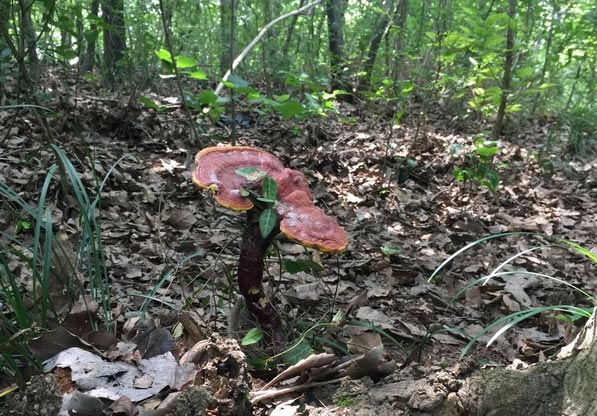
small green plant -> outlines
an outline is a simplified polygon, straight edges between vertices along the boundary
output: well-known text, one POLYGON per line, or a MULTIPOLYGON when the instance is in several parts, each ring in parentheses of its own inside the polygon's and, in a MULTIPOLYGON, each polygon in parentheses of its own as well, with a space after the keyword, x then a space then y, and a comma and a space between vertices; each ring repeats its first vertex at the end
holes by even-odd
POLYGON ((339 396, 335 401, 336 406, 341 407, 349 407, 355 404, 356 404, 356 400, 354 397, 350 396, 339 396))
MULTIPOLYGON (((477 139, 474 143, 474 147, 472 151, 465 154, 465 161, 464 166, 454 168, 452 173, 455 179, 463 183, 472 182, 480 186, 486 187, 492 191, 496 190, 500 182, 500 178, 498 173, 495 169, 495 158, 499 151, 498 142, 489 141, 482 139, 477 139)), ((451 149, 451 153, 455 153, 461 150, 455 147, 451 149)))
POLYGON ((548 139, 541 150, 540 154, 543 164, 554 164, 554 161, 543 157, 554 154, 565 159, 581 157, 585 157, 597 154, 597 120, 593 115, 594 111, 588 108, 580 107, 561 113, 557 118, 555 124, 549 133, 548 139))
POLYGON ((38 364, 27 348, 27 343, 44 329, 60 323, 69 306, 82 295, 89 295, 101 305, 100 312, 105 326, 111 329, 110 288, 101 238, 99 215, 100 195, 109 175, 122 158, 111 167, 92 197, 71 162, 61 149, 52 144, 53 151, 59 158, 58 164, 51 166, 48 170, 36 202, 28 202, 17 192, 6 184, 0 183, 0 198, 2 205, 17 218, 13 233, 0 230, 0 367, 7 377, 20 382, 24 381, 21 371, 24 363, 39 369, 38 364), (63 233, 55 233, 51 205, 46 201, 52 184, 58 177, 59 165, 63 167, 65 178, 61 178, 60 184, 69 183, 71 187, 68 191, 77 203, 76 209, 79 213, 79 246, 76 251, 71 247, 63 233), (13 262, 18 262, 20 267, 15 269, 13 262), (84 282, 72 277, 79 276, 84 282))
MULTIPOLYGON (((531 247, 512 256, 500 264, 487 275, 471 281, 458 291, 449 302, 454 302, 469 289, 477 285, 486 285, 495 277, 507 278, 523 274, 548 279, 569 287, 581 295, 593 305, 597 306, 597 298, 578 287, 562 279, 549 275, 522 270, 510 271, 501 271, 508 265, 518 258, 532 252, 549 248, 558 248, 572 251, 587 258, 597 265, 597 255, 586 248, 566 239, 545 236, 539 233, 525 232, 511 232, 487 236, 469 244, 459 250, 439 265, 428 279, 430 283, 446 265, 466 251, 482 243, 490 240, 510 236, 541 237, 549 241, 531 247)), ((461 351, 462 358, 476 342, 493 330, 497 330, 486 344, 489 346, 506 331, 521 322, 537 315, 545 313, 552 313, 553 318, 573 322, 581 318, 587 318, 591 316, 594 307, 580 307, 572 305, 547 305, 549 306, 536 307, 514 312, 496 320, 470 339, 469 343, 461 351)), ((459 330, 450 329, 451 333, 459 330)))

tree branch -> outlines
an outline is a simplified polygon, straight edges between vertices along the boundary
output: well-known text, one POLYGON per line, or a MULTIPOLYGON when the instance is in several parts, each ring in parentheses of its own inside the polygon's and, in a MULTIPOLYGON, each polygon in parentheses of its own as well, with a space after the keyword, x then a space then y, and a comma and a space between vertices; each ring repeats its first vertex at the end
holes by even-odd
POLYGON ((258 34, 243 50, 237 57, 232 64, 231 68, 227 71, 222 80, 214 91, 216 95, 219 95, 224 86, 224 82, 229 78, 231 74, 245 58, 251 50, 263 37, 271 27, 282 20, 295 15, 301 14, 320 4, 324 0, 317 0, 305 6, 293 11, 280 16, 276 18, 262 28, 258 34))

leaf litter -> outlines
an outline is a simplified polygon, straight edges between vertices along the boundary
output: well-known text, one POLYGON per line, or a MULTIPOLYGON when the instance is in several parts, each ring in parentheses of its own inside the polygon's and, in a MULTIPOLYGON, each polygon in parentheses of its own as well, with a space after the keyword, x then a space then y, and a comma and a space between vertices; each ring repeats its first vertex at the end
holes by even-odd
MULTIPOLYGON (((357 120, 351 125, 328 119, 321 125, 327 139, 306 141, 291 135, 293 123, 279 120, 239 131, 238 143, 271 150, 288 166, 306 174, 319 206, 336 218, 351 233, 349 248, 344 254, 319 258, 324 272, 282 272, 276 254, 270 257, 266 266, 282 296, 280 306, 287 321, 301 321, 308 326, 331 319, 330 313, 345 310, 347 323, 360 323, 320 335, 329 341, 349 346, 354 366, 342 367, 343 354, 329 346, 323 348, 326 359, 333 353, 339 358, 325 363, 328 378, 313 377, 321 362, 316 355, 286 370, 298 378, 293 388, 259 401, 254 414, 278 411, 302 400, 313 409, 319 400, 332 404, 342 397, 353 397, 356 410, 375 406, 379 414, 392 414, 399 399, 412 411, 429 410, 458 382, 459 354, 467 341, 461 334, 474 334, 502 315, 525 308, 560 303, 587 304, 577 293, 548 279, 508 276, 471 289, 451 305, 449 299, 468 282, 488 273, 508 258, 530 246, 526 239, 511 237, 482 243, 458 258, 430 284, 425 280, 442 261, 466 244, 491 233, 525 230, 566 238, 597 252, 597 174, 594 163, 572 161, 567 169, 547 171, 529 157, 540 149, 546 132, 540 127, 500 143, 501 186, 496 193, 454 182, 450 170, 461 162, 449 151, 451 145, 468 143, 466 132, 447 131, 440 123, 425 125, 424 140, 409 123, 395 127, 389 140, 386 120, 360 116, 355 108, 346 106, 345 115, 357 120), (406 157, 416 161, 416 168, 407 175, 402 171, 406 157), (302 397, 300 384, 318 388, 302 397), (365 299, 348 308, 352 299, 365 292, 365 299)), ((257 370, 250 376, 247 357, 253 361, 259 352, 249 349, 243 353, 234 342, 214 335, 234 333, 228 329, 239 320, 233 273, 238 252, 241 218, 214 205, 212 198, 192 185, 185 161, 202 146, 190 142, 180 110, 158 112, 137 106, 125 107, 117 96, 105 101, 83 96, 77 103, 62 102, 62 119, 54 127, 61 144, 88 186, 93 187, 123 154, 132 155, 112 170, 101 197, 102 236, 110 278, 117 339, 93 330, 90 325, 61 326, 40 336, 30 347, 46 360, 46 370, 62 368, 61 392, 80 398, 109 397, 121 414, 132 414, 171 405, 174 398, 190 406, 198 400, 207 408, 243 413, 233 404, 236 399, 249 410, 250 391, 258 392, 266 382, 257 370), (158 319, 141 342, 138 329, 127 341, 124 327, 143 307, 158 319), (120 390, 80 381, 81 364, 103 371, 123 367, 91 381, 118 381, 120 390), (162 360, 149 368, 143 350, 162 360), (178 360, 186 351, 195 351, 192 359, 178 360), (158 395, 167 384, 171 396, 158 395)), ((471 353, 474 360, 503 365, 519 359, 528 363, 543 360, 569 340, 579 326, 541 315, 510 330, 487 349, 480 345, 471 353)), ((29 201, 36 201, 40 185, 53 157, 28 125, 28 114, 20 113, 0 152, 0 180, 29 201)), ((515 259, 511 270, 549 273, 596 294, 595 266, 558 248, 515 259)), ((81 232, 73 203, 54 186, 50 194, 55 226, 76 246, 81 232)), ((0 209, 1 230, 11 236, 18 218, 6 206, 0 209)), ((288 242, 280 241, 280 256, 317 257, 288 242)), ((30 277, 15 257, 10 259, 13 274, 23 283, 30 277)), ((214 137, 227 135, 227 130, 214 126, 208 132, 214 137)), ((343 410, 331 408, 322 414, 342 414, 343 410)), ((251 329, 244 321, 237 334, 251 329)), ((74 310, 66 318, 76 322, 74 310)))

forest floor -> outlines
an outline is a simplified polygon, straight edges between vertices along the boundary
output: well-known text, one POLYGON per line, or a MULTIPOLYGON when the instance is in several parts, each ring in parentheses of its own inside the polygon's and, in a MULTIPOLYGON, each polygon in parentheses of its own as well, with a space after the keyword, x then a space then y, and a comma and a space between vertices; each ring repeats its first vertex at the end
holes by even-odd
MULTIPOLYGON (((290 122, 271 115, 253 115, 254 125, 237 131, 237 144, 259 147, 275 154, 285 165, 306 174, 318 204, 351 234, 348 249, 340 255, 320 255, 284 240, 277 241, 281 259, 311 259, 323 265, 324 272, 281 273, 277 254, 268 259, 267 269, 275 282, 277 305, 296 340, 302 332, 311 346, 342 356, 332 345, 342 346, 357 354, 363 351, 353 345, 367 342, 384 349, 374 360, 336 383, 259 402, 254 414, 374 414, 428 414, 452 389, 444 379, 448 373, 456 383, 469 372, 484 365, 524 365, 545 360, 572 338, 582 322, 573 323, 544 312, 511 328, 486 347, 492 332, 471 348, 463 362, 458 358, 469 339, 493 321, 513 312, 541 306, 566 304, 589 307, 591 302, 572 288, 536 272, 578 286, 596 295, 595 264, 574 252, 555 245, 553 238, 569 239, 597 253, 597 160, 595 156, 569 157, 553 120, 527 121, 502 138, 494 165, 501 182, 495 192, 477 184, 456 182, 452 169, 471 163, 473 135, 491 127, 478 122, 457 120, 441 113, 439 106, 428 106, 424 119, 407 117, 394 128, 380 110, 361 104, 340 104, 338 114, 314 121, 290 122), (450 299, 467 283, 486 275, 509 258, 539 245, 548 245, 515 258, 502 270, 519 272, 492 278, 487 284, 474 286, 451 304, 450 299), (537 234, 507 236, 482 242, 454 259, 429 283, 428 278, 443 261, 467 244, 492 234, 523 230, 537 234), (335 313, 351 306, 351 323, 338 330, 329 327, 335 313), (443 389, 416 389, 417 380, 443 384, 443 389), (365 323, 383 331, 374 332, 365 323), (545 144, 556 139, 549 150, 545 144)), ((191 311, 198 328, 195 338, 233 334, 228 325, 239 323, 231 274, 238 256, 243 216, 214 205, 213 198, 190 181, 189 156, 204 147, 229 142, 230 128, 208 124, 199 144, 192 141, 183 112, 175 107, 160 113, 129 102, 128 97, 57 91, 46 105, 57 112, 49 117, 57 141, 91 189, 123 155, 132 155, 116 165, 104 187, 101 200, 101 228, 113 296, 112 303, 120 340, 126 320, 152 295, 149 311, 159 326, 176 332, 174 311, 191 311)), ((55 161, 53 153, 41 146, 42 135, 30 112, 0 109, 0 179, 29 201, 36 202, 47 170, 55 161)), ((76 246, 80 230, 77 210, 55 183, 49 193, 55 227, 76 246)), ((251 367, 274 351, 254 346, 245 350, 251 367)), ((15 218, 3 210, 0 219, 1 230, 13 230, 15 218)), ((255 391, 272 373, 254 371, 251 382, 255 391)), ((176 349, 182 352, 190 347, 188 336, 178 334, 176 349)), ((240 322, 240 337, 254 325, 240 322)))

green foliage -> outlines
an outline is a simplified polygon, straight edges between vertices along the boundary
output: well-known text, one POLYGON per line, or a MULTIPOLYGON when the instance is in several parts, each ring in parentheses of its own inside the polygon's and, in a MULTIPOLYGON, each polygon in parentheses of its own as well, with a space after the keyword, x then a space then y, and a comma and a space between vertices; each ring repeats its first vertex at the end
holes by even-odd
POLYGON ((0 249, 0 340, 0 368, 6 371, 9 377, 20 378, 21 360, 37 367, 35 361, 26 348, 27 342, 41 330, 62 319, 66 308, 82 295, 88 294, 100 304, 104 324, 111 329, 110 288, 101 239, 99 215, 100 195, 112 170, 124 157, 113 165, 94 192, 94 197, 90 194, 71 162, 61 149, 52 144, 52 149, 58 158, 58 164, 51 166, 48 170, 36 202, 28 202, 7 185, 0 183, 0 199, 5 207, 11 211, 16 219, 14 235, 1 232, 0 249), (79 214, 80 244, 75 252, 63 237, 54 233, 55 224, 52 215, 52 206, 46 200, 56 176, 60 165, 64 170, 60 184, 70 183, 69 193, 73 195, 79 214), (14 274, 14 267, 8 264, 16 259, 22 268, 20 274, 14 274), (82 286, 74 276, 85 277, 86 287, 82 286), (68 298, 62 301, 63 294, 68 298))
POLYGON ((344 395, 337 398, 336 398, 334 402, 336 406, 342 408, 349 407, 357 403, 357 401, 355 397, 346 395, 345 397, 344 395))
MULTIPOLYGON (((494 160, 499 151, 497 143, 495 142, 479 139, 474 141, 474 148, 472 152, 465 153, 465 166, 455 167, 452 173, 455 179, 462 182, 470 181, 480 186, 484 186, 493 191, 495 191, 499 185, 500 180, 499 175, 494 168, 494 160)), ((458 148, 454 148, 450 151, 454 153, 458 151, 458 148)))
POLYGON ((258 342, 263 338, 264 334, 264 332, 260 329, 255 327, 248 331, 246 335, 242 338, 241 343, 242 346, 246 346, 254 344, 258 342))
MULTIPOLYGON (((505 278, 520 275, 530 275, 554 281, 573 289, 592 304, 597 306, 597 298, 563 279, 543 274, 521 270, 501 272, 501 270, 508 265, 512 264, 514 260, 529 253, 540 250, 558 248, 572 251, 591 260, 597 267, 597 256, 592 251, 569 240, 545 236, 539 233, 521 232, 512 232, 492 235, 477 240, 460 249, 439 265, 428 279, 430 283, 446 265, 466 251, 483 243, 493 239, 511 236, 538 237, 546 239, 549 243, 542 243, 527 249, 510 257, 500 264, 487 275, 474 280, 468 283, 453 296, 449 303, 453 303, 469 289, 478 285, 486 285, 495 277, 505 278)), ((499 329, 495 333, 486 344, 489 346, 506 331, 515 325, 536 315, 548 312, 555 312, 554 318, 573 322, 581 318, 587 318, 591 316, 594 308, 581 307, 570 305, 551 305, 547 306, 536 307, 520 311, 514 312, 496 320, 470 339, 469 343, 461 350, 461 358, 465 355, 475 343, 494 329, 499 329)))
POLYGON ((282 262, 282 270, 291 274, 295 274, 301 272, 320 273, 324 271, 323 267, 318 263, 310 259, 302 259, 296 260, 284 259, 282 262))
POLYGON ((568 153, 574 156, 581 156, 586 157, 591 155, 597 153, 597 119, 594 112, 587 108, 583 107, 579 107, 561 114, 558 118, 556 133, 560 132, 568 153))
POLYGON ((269 235, 276 226, 278 222, 277 214, 274 207, 277 203, 277 185, 274 179, 268 176, 265 172, 253 167, 244 167, 236 170, 236 173, 253 182, 262 179, 262 193, 259 194, 249 189, 245 189, 241 190, 241 195, 247 197, 251 197, 260 202, 265 203, 259 218, 259 226, 261 234, 265 238, 269 235))

